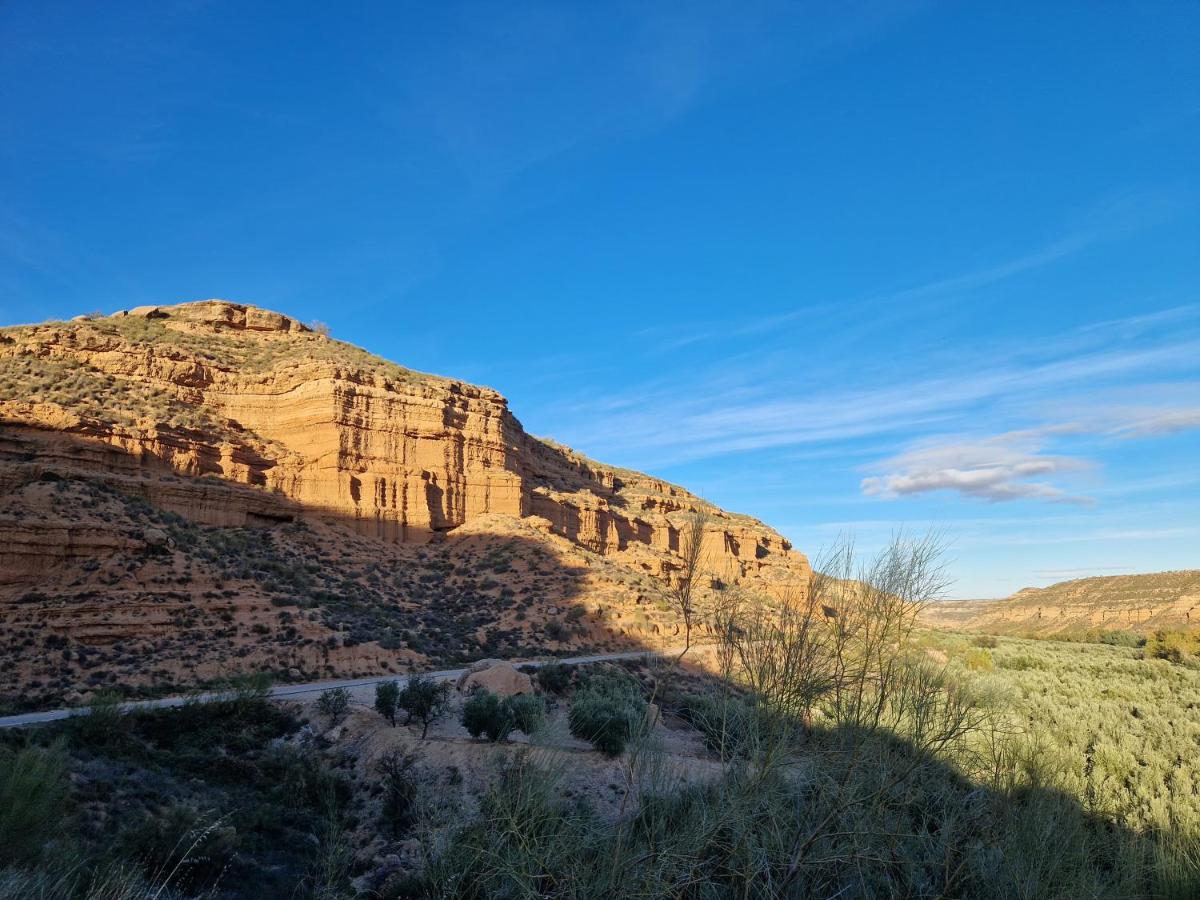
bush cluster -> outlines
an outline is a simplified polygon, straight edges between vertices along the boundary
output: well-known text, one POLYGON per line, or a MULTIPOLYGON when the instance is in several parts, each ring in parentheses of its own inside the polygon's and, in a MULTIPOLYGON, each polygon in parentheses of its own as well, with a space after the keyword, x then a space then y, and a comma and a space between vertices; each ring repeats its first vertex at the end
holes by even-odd
POLYGON ((178 708, 130 711, 116 719, 113 704, 99 703, 99 718, 79 716, 29 732, 0 732, 0 898, 100 898, 126 900, 149 897, 217 896, 231 900, 267 896, 298 896, 314 864, 332 847, 325 838, 329 822, 341 827, 351 788, 349 782, 326 766, 316 747, 288 740, 299 732, 300 721, 285 708, 270 702, 243 684, 213 700, 189 702, 178 708))
POLYGON ((1158 630, 1146 641, 1144 650, 1146 658, 1161 659, 1177 664, 1193 664, 1200 653, 1200 639, 1196 634, 1173 630, 1158 630))
POLYGON ((401 689, 397 680, 377 683, 374 706, 377 711, 395 727, 398 710, 406 713, 406 726, 415 720, 422 725, 421 739, 426 738, 429 725, 443 716, 448 709, 450 693, 450 683, 437 681, 431 677, 422 675, 412 675, 401 689))
POLYGON ((560 695, 565 693, 570 687, 574 671, 574 667, 569 664, 561 663, 548 663, 537 668, 535 676, 539 686, 548 693, 560 695))
POLYGON ((513 730, 532 735, 543 724, 546 709, 540 697, 525 694, 502 698, 488 690, 475 690, 464 703, 461 721, 473 738, 484 737, 494 742, 505 741, 513 730))
POLYGON ((617 671, 587 677, 576 693, 569 712, 569 724, 571 735, 590 742, 597 749, 609 756, 617 756, 624 750, 628 742, 645 720, 647 705, 637 681, 617 671))

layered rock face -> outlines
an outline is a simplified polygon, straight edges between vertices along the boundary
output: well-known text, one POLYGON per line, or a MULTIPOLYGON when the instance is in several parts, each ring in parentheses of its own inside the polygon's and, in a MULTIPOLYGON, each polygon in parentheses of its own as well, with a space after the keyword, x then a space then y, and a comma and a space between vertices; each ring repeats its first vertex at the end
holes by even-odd
POLYGON ((922 614, 924 622, 935 627, 964 628, 997 633, 1026 634, 1046 636, 1087 631, 1130 631, 1144 634, 1160 629, 1200 629, 1200 570, 1180 570, 1155 573, 1094 577, 1061 582, 1042 588, 1026 588, 1002 600, 962 601, 930 604, 922 614))
MULTIPOLYGON (((449 379, 414 373, 331 339, 279 313, 213 299, 175 306, 142 307, 110 316, 0 330, 0 494, 31 480, 86 472, 118 482, 156 506, 205 525, 239 526, 315 520, 336 521, 363 536, 392 542, 427 543, 486 514, 522 518, 597 554, 620 557, 655 576, 670 572, 679 553, 681 528, 689 514, 706 514, 705 567, 724 580, 805 579, 808 564, 782 537, 752 519, 719 511, 679 487, 636 473, 614 470, 527 435, 498 392, 449 379)), ((59 558, 93 553, 107 541, 102 528, 72 528, 70 514, 36 534, 19 523, 4 522, 0 511, 0 581, 29 581, 59 558)))

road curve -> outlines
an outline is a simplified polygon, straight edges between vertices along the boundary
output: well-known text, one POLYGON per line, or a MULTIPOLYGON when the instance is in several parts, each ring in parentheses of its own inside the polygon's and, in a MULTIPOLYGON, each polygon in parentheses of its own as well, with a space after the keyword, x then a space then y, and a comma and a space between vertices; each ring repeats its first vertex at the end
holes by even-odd
MULTIPOLYGON (((278 685, 268 690, 271 699, 290 699, 323 692, 335 688, 347 688, 355 702, 370 703, 373 699, 373 687, 380 682, 395 680, 404 683, 411 675, 386 675, 374 678, 330 680, 299 684, 278 685)), ((38 725, 90 713, 89 707, 77 707, 28 713, 0 718, 0 728, 12 728, 38 725)), ((591 655, 568 658, 513 662, 514 665, 538 667, 555 662, 579 665, 606 661, 661 656, 665 651, 633 651, 624 653, 591 655)), ((218 699, 229 694, 218 692, 129 702, 121 705, 120 710, 124 713, 139 709, 156 709, 177 707, 189 702, 203 702, 218 699)), ((421 673, 440 681, 456 679, 466 672, 467 668, 421 673)))

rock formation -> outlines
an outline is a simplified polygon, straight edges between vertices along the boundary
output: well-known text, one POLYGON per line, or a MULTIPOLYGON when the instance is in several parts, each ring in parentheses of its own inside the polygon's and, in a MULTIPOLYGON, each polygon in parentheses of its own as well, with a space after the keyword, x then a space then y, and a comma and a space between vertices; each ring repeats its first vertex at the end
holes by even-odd
MULTIPOLYGON (((410 371, 338 341, 281 314, 218 299, 174 306, 145 306, 107 316, 0 329, 0 611, 10 615, 12 599, 32 592, 53 606, 57 597, 97 589, 95 569, 116 556, 184 558, 190 551, 166 547, 162 533, 173 520, 140 521, 141 510, 121 510, 104 497, 61 487, 82 480, 193 527, 227 529, 335 529, 372 543, 379 558, 404 560, 419 568, 415 547, 466 546, 472 534, 519 534, 527 546, 544 545, 571 559, 566 565, 598 573, 588 581, 592 605, 646 605, 653 578, 668 578, 679 563, 681 533, 690 515, 705 515, 704 567, 715 585, 742 583, 757 587, 807 580, 807 560, 761 522, 717 509, 681 488, 639 473, 613 469, 526 433, 499 392, 454 380, 410 371)), ((154 586, 132 584, 128 572, 111 571, 103 583, 113 593, 138 588, 153 606, 154 586)))
POLYGON ((922 622, 935 627, 975 630, 1003 634, 1050 636, 1057 634, 1078 634, 1088 631, 1127 631, 1145 634, 1160 629, 1200 629, 1200 570, 1181 570, 1155 573, 1093 577, 1060 582, 1043 588, 1025 588, 1004 599, 942 602, 930 604, 922 614, 922 622))
POLYGON ((527 435, 497 391, 407 371, 326 338, 277 313, 215 300, 165 307, 142 307, 108 318, 3 330, 0 364, 11 373, 12 390, 0 395, 1 453, 9 483, 29 474, 15 472, 12 463, 26 459, 34 472, 85 471, 133 478, 151 503, 207 525, 249 525, 318 517, 333 517, 363 535, 393 541, 426 542, 486 513, 539 518, 549 530, 600 554, 611 554, 641 543, 668 556, 678 552, 680 518, 703 509, 712 517, 705 549, 722 577, 745 578, 784 560, 791 566, 800 562, 785 540, 754 520, 718 511, 679 487, 637 473, 614 470, 527 435), (73 396, 57 382, 30 401, 20 368, 29 365, 71 375, 73 396), (166 472, 219 482, 202 483, 162 480, 166 472), (221 490, 226 482, 259 488, 256 494, 221 490), (157 409, 147 410, 136 401, 152 396, 157 409))
POLYGON ((532 681, 528 675, 519 671, 509 662, 498 660, 484 660, 473 665, 458 680, 456 687, 461 693, 469 693, 476 689, 481 689, 503 696, 512 696, 533 693, 532 681))

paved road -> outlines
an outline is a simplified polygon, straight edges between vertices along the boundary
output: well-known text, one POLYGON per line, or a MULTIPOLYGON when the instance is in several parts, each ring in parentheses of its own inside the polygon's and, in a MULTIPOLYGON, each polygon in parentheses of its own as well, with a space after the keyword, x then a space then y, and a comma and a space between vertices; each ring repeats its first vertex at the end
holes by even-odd
MULTIPOLYGON (((373 688, 378 683, 391 680, 406 681, 408 676, 386 675, 375 678, 331 680, 308 683, 279 685, 270 689, 269 696, 273 698, 288 699, 317 694, 333 688, 343 687, 349 689, 353 700, 362 703, 373 703, 373 688)), ((42 724, 89 713, 86 707, 28 713, 0 718, 0 729, 42 724)), ((527 665, 536 667, 553 662, 560 662, 578 665, 606 661, 647 657, 662 655, 660 651, 634 651, 625 653, 590 655, 570 658, 523 662, 515 662, 514 665, 527 665)), ((133 710, 177 707, 189 702, 217 699, 225 695, 218 692, 196 695, 130 702, 122 705, 122 713, 133 710)), ((424 673, 439 681, 457 679, 467 668, 424 673)))

